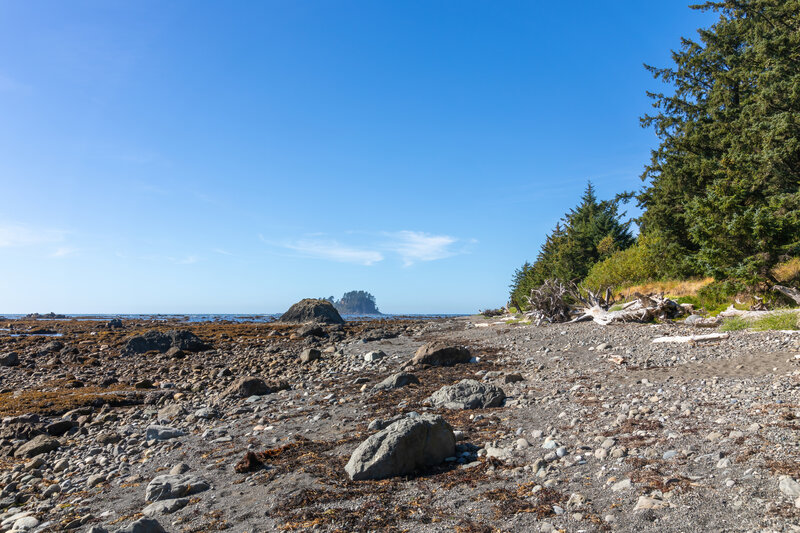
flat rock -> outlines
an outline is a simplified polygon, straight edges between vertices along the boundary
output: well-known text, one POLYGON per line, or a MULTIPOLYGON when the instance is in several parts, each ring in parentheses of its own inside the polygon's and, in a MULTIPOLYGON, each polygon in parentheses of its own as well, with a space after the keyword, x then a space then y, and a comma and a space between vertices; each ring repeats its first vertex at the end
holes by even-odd
POLYGON ((449 409, 465 409, 488 408, 501 406, 505 398, 504 391, 493 384, 480 382, 476 380, 466 379, 455 384, 443 387, 431 395, 427 401, 434 407, 443 407, 449 409))
POLYGON ((149 518, 142 518, 124 527, 117 529, 115 533, 167 533, 165 529, 155 519, 149 518))
POLYGON ((779 490, 784 494, 789 497, 793 499, 797 499, 800 495, 800 484, 792 478, 788 476, 781 476, 779 483, 779 490))
POLYGON ((471 355, 468 349, 462 346, 455 346, 440 342, 434 342, 423 345, 419 348, 410 362, 415 365, 420 365, 425 364, 433 366, 450 366, 462 363, 469 363, 471 359, 471 355))
POLYGON ((403 387, 409 384, 419 384, 420 382, 418 378, 414 374, 406 372, 398 372, 386 378, 374 386, 373 390, 377 391, 382 390, 389 390, 403 387))
POLYGON ((424 415, 416 418, 406 418, 395 422, 381 431, 371 436, 359 445, 350 457, 345 469, 352 480, 381 479, 411 473, 421 468, 440 464, 448 457, 455 455, 455 438, 452 428, 442 417, 433 415, 424 415))
POLYGON ((253 376, 247 376, 238 379, 225 390, 222 396, 231 397, 247 398, 251 396, 259 396, 269 394, 274 391, 261 379, 253 376))
POLYGON ((189 502, 189 498, 177 498, 173 499, 157 501, 145 507, 141 512, 146 516, 151 516, 159 514, 170 514, 177 511, 186 506, 189 502))
POLYGON ((174 439, 185 435, 184 431, 179 429, 166 426, 156 425, 151 425, 146 430, 146 440, 155 440, 160 441, 174 439))
POLYGON ((202 492, 210 488, 210 484, 204 480, 194 475, 187 474, 175 475, 168 474, 155 477, 147 486, 145 499, 152 502, 179 498, 202 492))

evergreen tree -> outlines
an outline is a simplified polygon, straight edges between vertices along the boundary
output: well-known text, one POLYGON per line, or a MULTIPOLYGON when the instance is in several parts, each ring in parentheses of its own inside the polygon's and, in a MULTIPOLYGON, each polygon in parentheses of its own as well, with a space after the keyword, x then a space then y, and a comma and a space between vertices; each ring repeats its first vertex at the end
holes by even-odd
POLYGON ((638 198, 645 211, 641 219, 642 233, 656 232, 691 256, 696 272, 718 276, 743 274, 769 276, 769 270, 783 255, 800 253, 800 0, 729 0, 720 2, 708 2, 692 8, 718 11, 720 20, 709 29, 699 30, 699 41, 683 39, 680 51, 673 52, 674 67, 662 69, 648 66, 655 78, 674 87, 672 94, 651 93, 657 113, 643 117, 643 126, 653 127, 660 140, 642 177, 650 181, 638 198))
POLYGON ((609 256, 615 251, 629 247, 634 241, 629 229, 630 222, 622 223, 621 219, 623 215, 619 213, 617 201, 597 201, 593 185, 589 182, 579 204, 567 213, 548 236, 541 248, 534 264, 526 262, 521 268, 516 270, 512 279, 510 296, 511 304, 519 308, 526 307, 530 290, 539 287, 547 278, 555 278, 565 282, 578 281, 584 278, 595 263, 609 256))

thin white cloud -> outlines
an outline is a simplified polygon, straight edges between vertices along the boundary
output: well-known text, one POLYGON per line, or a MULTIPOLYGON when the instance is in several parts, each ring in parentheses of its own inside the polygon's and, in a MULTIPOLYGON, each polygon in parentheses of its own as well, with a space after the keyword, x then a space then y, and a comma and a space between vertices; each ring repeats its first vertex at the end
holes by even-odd
POLYGON ((223 249, 219 248, 215 248, 211 250, 214 251, 212 252, 222 255, 231 256, 235 255, 234 254, 223 249))
POLYGON ((334 240, 300 240, 282 245, 285 247, 292 250, 311 257, 338 262, 353 263, 369 266, 381 261, 384 259, 383 255, 378 251, 354 247, 343 245, 334 240))
POLYGON ((445 235, 434 235, 422 232, 404 230, 385 234, 391 239, 386 248, 400 255, 405 267, 417 262, 438 260, 450 257, 459 253, 451 248, 459 239, 445 235))
POLYGON ((58 247, 49 257, 56 258, 62 258, 77 253, 78 250, 76 248, 68 247, 58 247))
POLYGON ((177 259, 173 261, 177 264, 193 264, 198 262, 199 258, 198 257, 193 255, 190 255, 183 258, 177 259))
POLYGON ((63 241, 65 232, 58 230, 40 229, 20 224, 0 224, 0 247, 9 247, 30 246, 58 242, 63 241))

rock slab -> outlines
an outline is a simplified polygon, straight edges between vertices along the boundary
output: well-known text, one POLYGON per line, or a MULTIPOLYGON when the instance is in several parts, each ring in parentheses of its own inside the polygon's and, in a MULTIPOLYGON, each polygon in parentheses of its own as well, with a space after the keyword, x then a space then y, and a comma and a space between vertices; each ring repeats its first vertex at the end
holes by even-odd
POLYGON ((152 502, 180 498, 210 489, 210 484, 204 480, 194 475, 172 475, 168 474, 155 477, 148 485, 146 489, 146 500, 152 502))

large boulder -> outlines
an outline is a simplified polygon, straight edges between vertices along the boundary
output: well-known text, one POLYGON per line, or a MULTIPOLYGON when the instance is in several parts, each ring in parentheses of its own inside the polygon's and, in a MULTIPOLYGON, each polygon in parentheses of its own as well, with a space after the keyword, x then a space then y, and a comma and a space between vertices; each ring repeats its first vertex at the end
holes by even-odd
POLYGON ((471 355, 468 349, 462 346, 457 346, 451 345, 441 342, 434 342, 423 345, 419 348, 410 362, 415 365, 420 365, 425 364, 433 366, 450 366, 461 363, 469 363, 471 360, 471 355))
POLYGON ((371 436, 359 445, 353 453, 345 469, 352 480, 382 479, 394 476, 409 474, 421 468, 440 464, 447 458, 455 455, 455 438, 452 428, 442 417, 433 415, 425 415, 415 418, 406 418, 395 422, 381 431, 371 436))
POLYGON ((285 323, 310 323, 333 324, 344 324, 344 321, 337 310, 330 301, 322 299, 304 299, 293 305, 280 317, 279 321, 285 323))
POLYGON ((191 352, 197 352, 207 350, 211 347, 205 343, 193 333, 187 330, 172 330, 165 332, 155 330, 151 330, 142 335, 135 336, 129 339, 123 351, 125 354, 140 354, 152 351, 156 351, 165 353, 172 348, 176 348, 182 351, 191 352))
POLYGON ((474 380, 466 379, 452 385, 443 387, 431 395, 427 401, 434 407, 441 407, 449 409, 465 409, 488 408, 501 406, 505 398, 504 391, 495 385, 474 380))
POLYGON ((38 435, 19 447, 14 453, 14 458, 30 458, 40 454, 49 452, 57 449, 60 445, 59 441, 47 435, 38 435))

